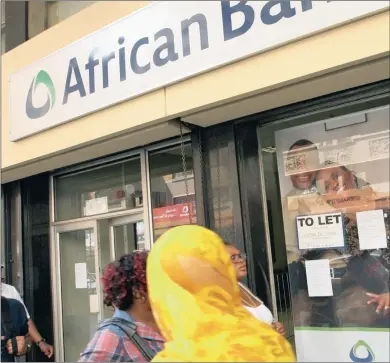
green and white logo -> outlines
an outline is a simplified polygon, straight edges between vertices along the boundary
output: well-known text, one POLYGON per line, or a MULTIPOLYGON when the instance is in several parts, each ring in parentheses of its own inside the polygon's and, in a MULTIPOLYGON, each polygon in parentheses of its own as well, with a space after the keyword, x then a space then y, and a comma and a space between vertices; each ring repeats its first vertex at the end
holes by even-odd
POLYGON ((45 70, 40 70, 36 77, 32 81, 28 93, 26 101, 26 112, 27 116, 31 119, 37 119, 42 117, 46 115, 54 105, 56 100, 55 96, 55 88, 52 80, 49 74, 45 70), (39 107, 34 107, 33 102, 33 95, 35 92, 38 85, 42 84, 45 85, 47 90, 47 99, 43 106, 39 107))
POLYGON ((374 362, 375 360, 375 355, 373 351, 369 345, 364 341, 363 340, 359 340, 351 349, 350 354, 350 358, 352 362, 362 362, 367 363, 374 362), (360 354, 365 351, 365 354, 360 354), (359 351, 360 349, 360 353, 359 355, 359 351))

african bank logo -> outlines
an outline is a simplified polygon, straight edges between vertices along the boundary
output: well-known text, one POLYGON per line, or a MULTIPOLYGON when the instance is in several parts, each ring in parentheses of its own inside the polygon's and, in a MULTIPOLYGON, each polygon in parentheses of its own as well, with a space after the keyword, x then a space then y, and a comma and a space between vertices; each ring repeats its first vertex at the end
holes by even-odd
POLYGON ((49 74, 45 70, 40 70, 36 77, 32 81, 28 93, 26 101, 26 112, 27 116, 31 119, 37 119, 42 117, 46 115, 55 104, 55 90, 53 82, 49 74), (47 93, 46 97, 46 101, 43 105, 39 107, 35 107, 33 104, 33 97, 36 92, 37 88, 40 84, 46 86, 47 93))
POLYGON ((374 362, 375 360, 375 355, 373 351, 369 345, 365 342, 363 340, 359 340, 351 349, 350 354, 350 358, 352 362, 374 362))

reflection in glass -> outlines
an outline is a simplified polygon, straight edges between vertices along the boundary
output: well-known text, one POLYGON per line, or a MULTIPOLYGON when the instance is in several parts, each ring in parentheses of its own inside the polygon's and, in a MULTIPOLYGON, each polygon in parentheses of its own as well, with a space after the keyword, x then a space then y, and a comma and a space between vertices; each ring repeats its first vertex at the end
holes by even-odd
MULTIPOLYGON (((261 126, 262 161, 270 216, 269 227, 271 231, 274 256, 274 269, 279 315, 295 326, 332 328, 389 328, 389 320, 382 314, 376 314, 377 303, 373 301, 368 305, 367 293, 375 294, 379 298, 389 298, 390 230, 388 217, 390 204, 389 165, 389 108, 385 107, 336 118, 325 118, 319 115, 320 122, 314 118, 303 123, 299 120, 261 126), (309 296, 304 260, 328 259, 330 268, 329 275, 331 280, 333 296, 309 296), (375 222, 385 231, 383 239, 373 238, 368 243, 372 248, 362 248, 362 234, 359 230, 359 217, 370 211, 379 211, 383 218, 375 222), (311 216, 315 222, 308 235, 316 249, 300 249, 297 235, 303 236, 296 218, 299 216, 311 216), (340 240, 337 248, 327 245, 334 233, 330 222, 334 213, 342 213, 340 240), (289 280, 288 304, 284 304, 287 292, 278 283, 283 280, 289 280)), ((314 340, 310 344, 323 344, 314 340)), ((304 348, 297 346, 298 351, 304 348)))
POLYGON ((135 250, 142 250, 145 248, 144 237, 144 221, 140 221, 135 223, 129 223, 112 227, 114 228, 115 259, 117 260, 122 256, 131 253, 135 250))
POLYGON ((140 161, 139 159, 132 160, 83 172, 59 177, 55 179, 55 196, 56 220, 62 220, 73 219, 93 215, 142 207, 143 203, 142 193, 140 161))
POLYGON ((84 350, 95 330, 98 322, 99 304, 97 292, 97 287, 95 263, 95 237, 94 232, 92 229, 59 233, 61 280, 63 334, 65 361, 77 361, 81 352, 84 350))
POLYGON ((192 216, 192 223, 196 223, 195 199, 195 195, 192 154, 191 145, 187 144, 185 148, 187 175, 184 174, 182 163, 182 154, 179 146, 172 148, 163 150, 150 154, 149 158, 150 176, 151 201, 153 213, 153 217, 154 237, 156 238, 170 228, 178 225, 189 224, 191 214, 192 216))

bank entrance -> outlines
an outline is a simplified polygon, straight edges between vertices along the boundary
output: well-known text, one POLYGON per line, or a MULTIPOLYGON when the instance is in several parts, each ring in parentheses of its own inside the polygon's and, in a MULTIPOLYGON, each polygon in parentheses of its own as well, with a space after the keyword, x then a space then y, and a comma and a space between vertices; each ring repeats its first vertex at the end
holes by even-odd
POLYGON ((144 225, 142 212, 136 212, 125 216, 104 218, 99 219, 60 225, 56 226, 54 230, 55 237, 54 242, 57 247, 55 251, 56 264, 59 268, 56 281, 57 288, 60 298, 60 319, 62 327, 61 342, 63 346, 65 360, 76 360, 95 331, 99 321, 112 316, 113 310, 104 306, 103 301, 103 293, 100 280, 104 268, 108 263, 125 254, 144 247, 144 225))
POLYGON ((112 316, 114 309, 105 307, 101 279, 105 266, 116 259, 135 250, 150 249, 154 241, 167 229, 179 224, 188 224, 191 219, 196 224, 194 179, 191 144, 189 138, 181 134, 174 140, 116 156, 112 156, 85 164, 61 170, 53 174, 50 178, 51 214, 51 237, 50 241, 54 322, 57 360, 77 361, 96 330, 99 321, 112 316))

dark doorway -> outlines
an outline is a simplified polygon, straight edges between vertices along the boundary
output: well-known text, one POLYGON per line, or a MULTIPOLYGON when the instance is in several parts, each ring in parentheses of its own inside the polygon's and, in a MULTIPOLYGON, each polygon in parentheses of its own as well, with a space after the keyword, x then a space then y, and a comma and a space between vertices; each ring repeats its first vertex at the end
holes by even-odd
MULTIPOLYGON (((41 335, 51 344, 53 344, 53 328, 51 282, 50 259, 50 227, 49 204, 49 175, 39 175, 22 180, 21 186, 23 219, 23 247, 24 281, 24 297, 25 303, 41 335)), ((28 356, 28 361, 34 361, 41 362, 54 361, 54 356, 49 360, 35 345, 28 356)))

